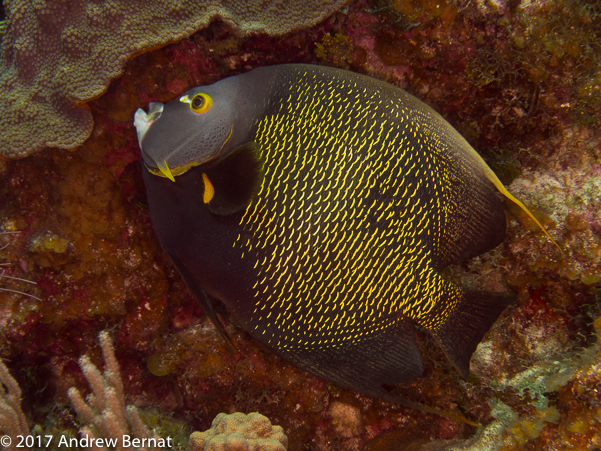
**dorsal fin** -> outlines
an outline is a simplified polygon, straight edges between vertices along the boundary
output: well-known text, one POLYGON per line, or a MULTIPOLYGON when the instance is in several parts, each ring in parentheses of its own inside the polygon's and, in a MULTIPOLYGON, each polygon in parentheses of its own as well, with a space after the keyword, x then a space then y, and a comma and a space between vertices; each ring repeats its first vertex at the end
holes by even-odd
POLYGON ((531 218, 535 223, 543 232, 555 245, 562 253, 564 251, 559 244, 552 238, 545 228, 521 201, 511 194, 502 183, 490 168, 486 165, 485 175, 494 185, 499 191, 503 195, 515 204, 531 218))
POLYGON ((469 153, 477 161, 486 177, 498 190, 498 191, 515 204, 528 215, 543 232, 555 245, 562 253, 564 251, 559 244, 554 240, 543 226, 521 201, 511 194, 478 153, 468 144, 469 153))

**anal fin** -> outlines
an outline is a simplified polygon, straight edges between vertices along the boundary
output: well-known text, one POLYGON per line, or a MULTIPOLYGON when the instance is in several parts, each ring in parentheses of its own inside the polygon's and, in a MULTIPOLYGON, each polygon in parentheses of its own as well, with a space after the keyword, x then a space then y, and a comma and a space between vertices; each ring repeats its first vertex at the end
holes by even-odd
POLYGON ((318 349, 306 349, 298 348, 290 350, 280 349, 275 351, 299 367, 329 380, 341 386, 384 399, 390 399, 390 393, 381 386, 390 385, 411 380, 423 374, 423 365, 416 340, 414 326, 407 320, 401 319, 393 325, 357 340, 350 339, 333 346, 328 346, 318 349))
POLYGON ((462 297, 440 326, 429 330, 436 339, 450 361, 466 379, 469 374, 469 362, 472 355, 485 334, 507 306, 515 300, 514 296, 504 293, 499 293, 466 289, 462 289, 462 297))
POLYGON ((461 415, 447 412, 411 401, 387 390, 383 386, 406 382, 422 375, 423 367, 421 355, 418 348, 413 325, 407 319, 401 319, 391 327, 368 336, 364 339, 357 341, 348 340, 339 346, 308 350, 297 349, 288 351, 284 350, 276 351, 281 355, 299 367, 333 382, 343 387, 348 388, 401 405, 431 414, 439 415, 474 426, 480 426, 461 415))

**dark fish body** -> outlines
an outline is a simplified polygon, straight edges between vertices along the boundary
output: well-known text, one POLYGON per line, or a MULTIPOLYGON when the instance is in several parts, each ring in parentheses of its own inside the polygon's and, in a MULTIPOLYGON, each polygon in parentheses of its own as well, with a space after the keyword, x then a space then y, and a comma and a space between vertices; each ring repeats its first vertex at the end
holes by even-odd
POLYGON ((512 299, 509 295, 465 289, 445 280, 439 273, 446 265, 484 253, 501 243, 505 234, 505 216, 495 176, 465 140, 443 118, 419 100, 392 85, 362 75, 325 67, 302 65, 285 65, 260 68, 210 86, 195 88, 149 116, 144 126, 136 124, 147 170, 143 170, 152 218, 160 243, 212 320, 219 323, 205 294, 224 303, 241 327, 277 354, 308 371, 364 393, 397 401, 382 385, 407 381, 422 374, 423 368, 415 337, 414 323, 431 332, 461 374, 467 376, 470 357, 486 331, 512 299), (212 101, 209 111, 197 114, 190 111, 198 92, 208 93, 212 101), (175 178, 158 177, 159 171, 175 178))

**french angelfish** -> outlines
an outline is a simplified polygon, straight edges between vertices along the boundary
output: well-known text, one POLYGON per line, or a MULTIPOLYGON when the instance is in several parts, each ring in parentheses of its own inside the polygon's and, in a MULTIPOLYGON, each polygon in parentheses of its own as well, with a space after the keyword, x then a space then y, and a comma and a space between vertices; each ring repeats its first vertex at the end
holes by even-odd
POLYGON ((463 288, 444 279, 439 272, 449 264, 477 256, 497 246, 505 237, 506 219, 499 192, 516 201, 465 139, 433 109, 397 87, 369 77, 328 67, 294 64, 258 68, 207 86, 193 88, 168 104, 151 103, 148 114, 139 108, 134 119, 143 158, 143 173, 152 219, 160 244, 212 321, 226 338, 209 298, 221 301, 244 330, 278 355, 301 368, 338 384, 370 395, 416 407, 382 387, 410 380, 423 374, 422 359, 416 342, 415 323, 432 334, 456 369, 467 378, 470 357, 487 330, 515 297, 505 293, 486 292, 463 288))

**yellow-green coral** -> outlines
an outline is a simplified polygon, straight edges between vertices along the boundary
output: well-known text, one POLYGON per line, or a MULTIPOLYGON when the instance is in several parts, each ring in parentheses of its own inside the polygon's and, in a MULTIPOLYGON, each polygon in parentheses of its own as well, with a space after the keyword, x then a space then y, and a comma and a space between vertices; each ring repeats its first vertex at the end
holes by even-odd
POLYGON ((69 244, 68 240, 49 231, 44 234, 40 235, 31 242, 31 251, 38 251, 42 252, 47 251, 51 251, 57 253, 62 253, 66 251, 69 244))
POLYGON ((237 412, 230 415, 222 413, 218 414, 213 421, 211 429, 204 432, 194 432, 190 437, 190 451, 251 451, 255 450, 272 451, 286 451, 288 440, 280 426, 272 426, 268 418, 256 412, 247 415, 237 412))
POLYGON ((322 63, 329 64, 335 67, 348 68, 353 59, 353 47, 352 42, 349 37, 340 33, 336 33, 333 37, 328 32, 320 43, 316 44, 315 55, 320 59, 322 63))

